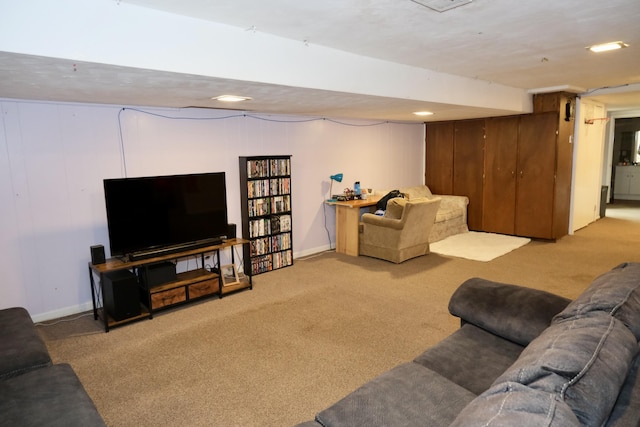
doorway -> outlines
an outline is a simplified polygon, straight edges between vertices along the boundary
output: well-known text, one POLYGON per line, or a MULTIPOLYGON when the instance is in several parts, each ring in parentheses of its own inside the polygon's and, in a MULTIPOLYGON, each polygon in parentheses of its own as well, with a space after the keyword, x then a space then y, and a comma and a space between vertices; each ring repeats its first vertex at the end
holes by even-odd
MULTIPOLYGON (((640 145, 640 117, 632 117, 628 118, 617 118, 614 120, 613 139, 610 168, 610 174, 609 199, 610 203, 621 203, 631 200, 640 200, 640 165, 640 145)), ((630 207, 640 209, 640 205, 630 207)))

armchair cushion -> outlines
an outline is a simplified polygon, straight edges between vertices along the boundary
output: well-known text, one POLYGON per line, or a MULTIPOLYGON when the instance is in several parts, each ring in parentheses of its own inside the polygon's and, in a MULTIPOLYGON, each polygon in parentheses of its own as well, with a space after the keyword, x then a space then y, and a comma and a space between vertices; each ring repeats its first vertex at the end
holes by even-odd
POLYGON ((387 207, 385 212, 384 217, 392 219, 398 219, 402 218, 403 211, 407 202, 407 199, 399 197, 388 200, 387 207))

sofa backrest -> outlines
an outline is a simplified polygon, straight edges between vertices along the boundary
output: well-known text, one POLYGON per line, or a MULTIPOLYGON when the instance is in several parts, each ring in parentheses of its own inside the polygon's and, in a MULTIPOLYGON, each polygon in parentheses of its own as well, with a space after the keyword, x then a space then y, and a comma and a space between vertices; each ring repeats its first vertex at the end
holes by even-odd
POLYGON ((409 199, 409 200, 426 198, 429 199, 434 197, 428 186, 424 185, 417 186, 403 188, 400 188, 400 192, 404 194, 405 198, 409 199))
MULTIPOLYGON (((621 389, 625 387, 627 376, 637 368, 638 338, 636 334, 640 326, 640 264, 626 263, 595 279, 590 287, 553 319, 552 325, 526 347, 516 362, 495 381, 491 388, 482 394, 461 412, 454 425, 465 425, 466 421, 473 420, 472 425, 482 425, 484 420, 489 425, 502 425, 521 416, 530 421, 521 425, 581 425, 598 426, 605 425, 616 404, 621 389)), ((640 408, 628 408, 636 413, 632 417, 637 424, 640 408)), ((618 406, 617 411, 626 409, 618 406)))

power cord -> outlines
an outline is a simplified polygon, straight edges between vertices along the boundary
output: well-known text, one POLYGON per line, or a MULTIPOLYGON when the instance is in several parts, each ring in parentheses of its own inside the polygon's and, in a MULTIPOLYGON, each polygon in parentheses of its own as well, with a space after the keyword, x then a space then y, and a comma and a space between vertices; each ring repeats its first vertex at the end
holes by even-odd
POLYGON ((34 325, 39 326, 46 326, 44 327, 52 326, 56 325, 60 323, 69 322, 77 320, 83 317, 92 316, 94 312, 88 312, 72 318, 66 318, 62 319, 52 322, 40 322, 34 323, 34 325))
POLYGON ((332 250, 336 248, 332 248, 332 244, 330 236, 330 231, 327 226, 327 221, 326 210, 327 206, 326 203, 323 202, 323 208, 324 224, 325 230, 326 230, 329 242, 329 250, 332 250))

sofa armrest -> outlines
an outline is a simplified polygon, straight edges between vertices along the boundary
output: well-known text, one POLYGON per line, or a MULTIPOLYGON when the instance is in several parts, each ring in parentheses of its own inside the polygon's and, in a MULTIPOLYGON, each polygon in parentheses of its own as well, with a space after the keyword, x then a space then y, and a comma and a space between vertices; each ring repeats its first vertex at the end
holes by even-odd
POLYGON ((441 197, 441 204, 440 209, 463 209, 466 211, 469 201, 468 197, 464 196, 446 195, 434 195, 434 197, 441 197))
POLYGON ((52 365, 52 361, 48 352, 46 345, 40 336, 27 310, 21 307, 15 307, 0 310, 0 381, 23 374, 28 371, 52 365))
POLYGON ((544 330, 549 326, 552 318, 570 303, 569 299, 543 291, 514 285, 495 282, 479 278, 471 278, 463 283, 454 293, 449 304, 449 312, 453 315, 460 318, 462 322, 470 323, 518 344, 526 346, 544 330))

